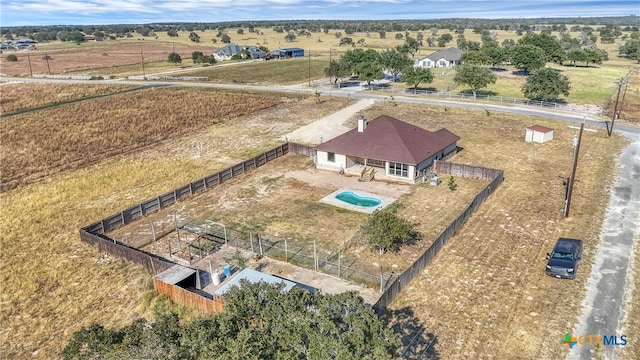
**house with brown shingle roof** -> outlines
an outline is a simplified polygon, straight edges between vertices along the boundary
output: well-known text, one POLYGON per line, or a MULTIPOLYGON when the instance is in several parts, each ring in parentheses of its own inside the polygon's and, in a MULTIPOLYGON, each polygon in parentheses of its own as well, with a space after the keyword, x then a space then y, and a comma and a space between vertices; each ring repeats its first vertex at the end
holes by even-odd
POLYGON ((388 178, 414 183, 433 162, 456 152, 457 148, 457 142, 460 137, 444 128, 434 132, 429 131, 386 115, 382 115, 368 122, 363 116, 358 121, 357 127, 315 147, 316 153, 316 168, 337 171, 343 170, 347 172, 354 169, 371 168, 388 178))

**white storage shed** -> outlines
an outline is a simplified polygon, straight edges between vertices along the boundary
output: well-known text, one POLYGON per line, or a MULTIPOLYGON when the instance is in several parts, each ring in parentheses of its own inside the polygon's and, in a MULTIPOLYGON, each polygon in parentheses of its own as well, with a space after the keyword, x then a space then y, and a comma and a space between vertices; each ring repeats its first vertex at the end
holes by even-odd
POLYGON ((553 135, 554 131, 553 129, 538 125, 533 125, 527 127, 525 131, 525 142, 532 142, 543 143, 552 139, 553 139, 553 135))

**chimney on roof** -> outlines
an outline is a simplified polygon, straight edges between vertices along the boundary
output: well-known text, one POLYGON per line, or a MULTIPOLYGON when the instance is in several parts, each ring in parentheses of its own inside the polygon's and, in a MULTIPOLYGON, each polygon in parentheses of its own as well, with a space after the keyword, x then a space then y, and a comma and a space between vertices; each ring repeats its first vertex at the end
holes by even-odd
POLYGON ((364 132, 365 128, 366 130, 367 123, 367 119, 363 116, 361 115, 358 120, 358 132, 364 132))

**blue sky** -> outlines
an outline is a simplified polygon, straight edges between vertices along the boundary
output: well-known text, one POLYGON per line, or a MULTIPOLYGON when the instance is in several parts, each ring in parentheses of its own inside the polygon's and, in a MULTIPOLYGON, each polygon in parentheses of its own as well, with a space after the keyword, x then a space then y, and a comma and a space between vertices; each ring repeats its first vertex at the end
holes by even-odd
POLYGON ((534 1, 524 0, 501 1, 497 0, 430 0, 426 1, 412 0, 88 0, 0 0, 0 26, 38 25, 135 24, 159 22, 214 22, 236 20, 340 19, 349 20, 405 19, 469 18, 527 18, 550 17, 579 17, 640 15, 640 0, 538 0, 534 1))

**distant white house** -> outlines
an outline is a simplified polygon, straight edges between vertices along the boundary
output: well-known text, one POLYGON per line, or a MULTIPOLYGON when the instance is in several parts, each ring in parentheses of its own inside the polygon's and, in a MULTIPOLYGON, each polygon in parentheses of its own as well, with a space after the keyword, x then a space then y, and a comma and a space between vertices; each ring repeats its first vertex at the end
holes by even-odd
POLYGON ((455 48, 450 48, 445 50, 437 51, 423 58, 417 60, 413 67, 430 68, 451 68, 462 64, 460 59, 463 53, 461 49, 455 48))
POLYGON ((266 52, 259 48, 260 47, 250 45, 246 46, 235 44, 228 44, 216 50, 212 54, 216 60, 220 61, 223 60, 228 60, 237 55, 244 57, 248 57, 252 59, 257 59, 262 58, 266 56, 266 52))

